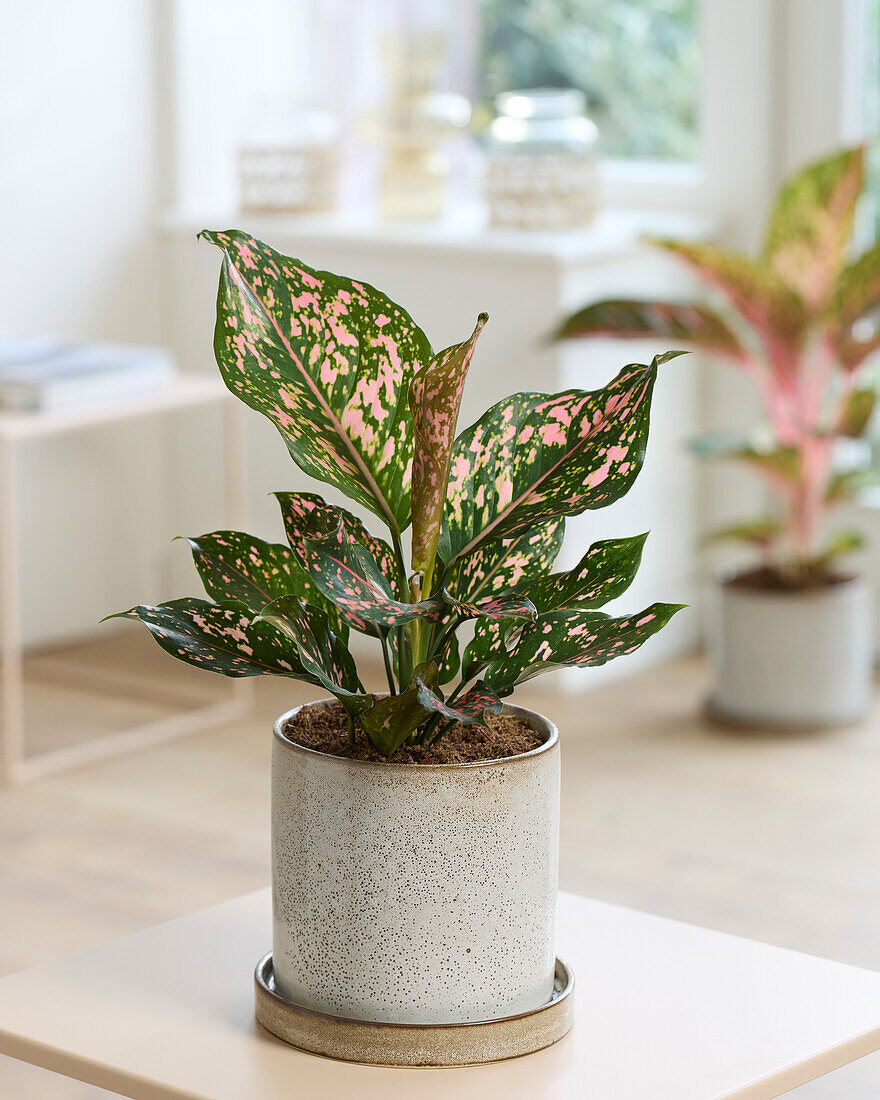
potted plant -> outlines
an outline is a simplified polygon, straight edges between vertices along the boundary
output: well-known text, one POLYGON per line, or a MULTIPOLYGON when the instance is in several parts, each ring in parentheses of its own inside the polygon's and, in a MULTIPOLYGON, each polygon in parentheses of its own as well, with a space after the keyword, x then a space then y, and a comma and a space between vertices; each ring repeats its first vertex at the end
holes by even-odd
POLYGON ((313 269, 240 231, 202 233, 223 252, 214 347, 220 371, 233 394, 275 423, 295 463, 383 521, 388 539, 375 536, 353 513, 306 492, 277 493, 288 543, 276 545, 236 531, 218 531, 188 540, 209 599, 182 599, 121 613, 144 622, 162 648, 181 661, 228 676, 278 675, 305 681, 330 698, 284 713, 275 725, 272 768, 273 953, 258 976, 266 994, 261 1021, 298 1045, 344 1058, 405 1064, 479 1061, 536 1048, 561 1036, 567 1022, 528 1031, 522 1017, 554 1004, 554 917, 557 863, 559 748, 556 729, 544 716, 503 703, 518 683, 557 667, 598 665, 637 648, 668 621, 679 605, 655 604, 633 615, 611 616, 598 609, 625 591, 637 570, 645 535, 597 542, 571 571, 551 572, 568 515, 606 506, 627 492, 643 463, 656 365, 630 365, 598 392, 520 393, 504 400, 455 438, 462 387, 486 315, 466 341, 434 354, 424 333, 401 307, 367 284, 313 269), (366 690, 347 644, 353 630, 374 639, 388 682, 383 695, 366 690), (468 1025, 514 1017, 511 1026, 476 1040, 468 1025), (452 1026, 454 1039, 435 1033, 452 1026))
POLYGON ((722 579, 714 638, 715 687, 709 706, 716 715, 748 724, 820 725, 858 720, 868 706, 872 668, 871 598, 865 579, 842 570, 839 559, 862 544, 858 531, 827 532, 828 513, 879 477, 864 439, 877 398, 865 379, 865 364, 880 345, 880 336, 870 317, 880 306, 880 245, 851 260, 848 254, 856 206, 864 181, 864 148, 855 146, 812 164, 782 185, 771 211, 761 256, 755 259, 711 245, 656 238, 653 243, 682 260, 726 304, 728 316, 700 302, 608 300, 589 305, 566 320, 559 333, 565 339, 612 334, 619 337, 675 339, 742 370, 758 388, 767 422, 749 436, 705 439, 694 447, 704 457, 741 461, 763 478, 776 502, 770 514, 734 524, 711 536, 748 543, 758 552, 758 565, 722 579))

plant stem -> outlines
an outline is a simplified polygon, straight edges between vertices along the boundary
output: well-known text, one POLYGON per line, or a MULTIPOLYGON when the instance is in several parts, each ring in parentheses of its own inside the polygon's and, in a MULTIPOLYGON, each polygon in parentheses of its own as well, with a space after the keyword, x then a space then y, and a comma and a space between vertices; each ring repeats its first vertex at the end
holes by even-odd
POLYGON ((454 723, 454 720, 450 719, 442 727, 437 730, 437 732, 428 744, 428 747, 432 746, 436 743, 447 733, 454 723))
MULTIPOLYGON (((396 627, 397 635, 398 661, 398 678, 401 691, 410 684, 412 673, 409 652, 407 648, 407 631, 405 626, 396 627)), ((391 532, 397 569, 399 589, 402 595, 408 592, 408 585, 405 561, 403 555, 402 545, 399 532, 393 528, 391 532)))
POLYGON ((430 736, 439 724, 442 717, 441 712, 435 712, 432 716, 419 735, 419 744, 425 744, 430 736))
POLYGON ((388 647, 387 634, 381 632, 380 637, 383 658, 390 695, 395 696, 397 694, 388 647))
POLYGON ((451 638, 460 623, 460 619, 456 617, 436 643, 431 644, 427 655, 427 659, 432 659, 436 656, 441 655, 446 645, 451 638))

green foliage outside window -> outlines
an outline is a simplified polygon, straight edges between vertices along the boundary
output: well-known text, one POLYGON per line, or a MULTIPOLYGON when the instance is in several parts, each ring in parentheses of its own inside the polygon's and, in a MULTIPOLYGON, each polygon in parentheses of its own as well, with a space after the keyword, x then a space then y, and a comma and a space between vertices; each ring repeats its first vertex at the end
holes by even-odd
POLYGON ((691 161, 698 159, 699 46, 698 41, 698 0, 480 0, 482 26, 480 66, 482 103, 491 109, 492 99, 500 92, 517 88, 573 86, 585 92, 588 112, 600 129, 602 151, 607 157, 691 161))

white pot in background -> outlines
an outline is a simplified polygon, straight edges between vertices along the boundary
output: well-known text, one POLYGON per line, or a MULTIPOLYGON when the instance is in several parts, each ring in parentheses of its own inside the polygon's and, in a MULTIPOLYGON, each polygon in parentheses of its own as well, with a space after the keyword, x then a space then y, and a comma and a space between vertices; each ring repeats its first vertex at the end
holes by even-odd
POLYGON ((536 750, 513 758, 463 765, 415 765, 349 760, 292 744, 282 731, 293 710, 276 722, 272 763, 273 969, 277 992, 288 1001, 332 1015, 384 1023, 456 1023, 499 1018, 538 1009, 550 1000, 554 981, 554 930, 557 883, 559 799, 559 748, 557 727, 536 713, 508 705, 504 713, 522 718, 546 738, 536 750))
POLYGON ((871 592, 864 579, 857 578, 803 591, 774 591, 752 588, 729 581, 720 584, 710 643, 716 683, 709 704, 711 714, 745 724, 771 724, 795 727, 842 724, 858 720, 867 710, 871 691, 873 656, 871 592))

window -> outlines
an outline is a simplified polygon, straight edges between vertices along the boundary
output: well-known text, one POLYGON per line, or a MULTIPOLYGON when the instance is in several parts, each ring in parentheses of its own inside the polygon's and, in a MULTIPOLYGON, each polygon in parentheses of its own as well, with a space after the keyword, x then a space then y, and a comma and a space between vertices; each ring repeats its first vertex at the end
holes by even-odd
POLYGON ((698 114, 700 92, 698 24, 699 0, 478 0, 481 20, 480 96, 484 107, 492 111, 492 100, 498 92, 519 88, 572 86, 584 91, 591 116, 599 128, 602 151, 607 157, 644 160, 696 161, 699 157, 698 114))

